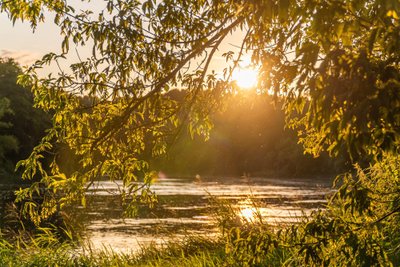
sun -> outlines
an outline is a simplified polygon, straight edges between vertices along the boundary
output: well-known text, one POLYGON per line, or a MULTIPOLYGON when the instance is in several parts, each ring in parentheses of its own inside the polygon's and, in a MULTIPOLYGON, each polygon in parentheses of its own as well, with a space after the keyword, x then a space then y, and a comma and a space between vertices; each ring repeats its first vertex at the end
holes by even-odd
POLYGON ((240 88, 245 89, 249 89, 253 88, 257 85, 258 79, 258 74, 257 70, 250 68, 236 68, 232 74, 232 78, 237 84, 240 88))

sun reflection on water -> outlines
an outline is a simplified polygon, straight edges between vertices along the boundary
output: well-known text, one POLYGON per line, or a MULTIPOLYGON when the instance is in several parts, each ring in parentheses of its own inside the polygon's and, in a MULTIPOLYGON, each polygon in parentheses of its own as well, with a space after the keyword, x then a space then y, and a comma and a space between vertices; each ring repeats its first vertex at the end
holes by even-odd
POLYGON ((253 207, 245 207, 247 208, 242 208, 240 211, 240 217, 244 220, 248 222, 252 222, 254 221, 257 214, 257 210, 253 207))
POLYGON ((219 208, 209 204, 210 195, 227 202, 235 213, 234 222, 240 225, 257 225, 261 224, 273 227, 277 226, 282 227, 296 223, 316 209, 323 206, 326 202, 324 196, 330 192, 328 181, 322 180, 317 182, 325 186, 316 188, 314 180, 285 181, 280 179, 252 178, 252 188, 243 178, 227 179, 223 177, 219 179, 209 179, 200 176, 189 179, 170 177, 160 172, 158 181, 153 184, 153 189, 159 197, 161 208, 152 211, 144 210, 135 219, 120 218, 122 210, 118 205, 120 196, 116 194, 122 185, 122 181, 113 182, 103 181, 92 185, 87 197, 92 197, 92 205, 85 209, 81 208, 74 210, 80 220, 85 220, 85 232, 95 248, 100 249, 108 245, 119 251, 127 253, 131 250, 138 251, 144 246, 156 245, 161 247, 165 242, 177 240, 182 237, 186 237, 188 233, 203 234, 208 237, 220 234, 219 230, 212 214, 219 208))
POLYGON ((255 204, 253 199, 250 197, 248 197, 238 202, 238 206, 239 210, 238 211, 238 215, 241 219, 242 221, 247 222, 253 222, 257 219, 260 214, 260 212, 255 204))

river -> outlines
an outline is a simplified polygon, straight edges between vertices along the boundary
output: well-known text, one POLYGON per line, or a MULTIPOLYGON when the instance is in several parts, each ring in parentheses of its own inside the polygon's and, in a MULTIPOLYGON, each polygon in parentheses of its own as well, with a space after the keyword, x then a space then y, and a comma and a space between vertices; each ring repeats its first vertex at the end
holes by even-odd
POLYGON ((331 179, 283 179, 261 178, 239 178, 225 177, 223 178, 196 179, 180 178, 163 178, 153 185, 153 189, 158 197, 158 203, 153 209, 141 208, 135 218, 122 218, 122 209, 118 189, 122 184, 118 181, 114 182, 104 181, 92 185, 87 195, 88 203, 87 208, 75 207, 73 213, 84 226, 85 234, 93 249, 110 248, 122 252, 137 251, 142 246, 146 246, 150 244, 160 244, 194 234, 214 236, 219 233, 215 218, 215 212, 218 207, 212 199, 229 203, 236 209, 238 218, 249 221, 254 220, 255 213, 261 215, 264 222, 275 225, 279 225, 296 222, 316 209, 322 208, 326 202, 326 195, 331 192, 331 179), (256 202, 257 210, 252 206, 256 202))

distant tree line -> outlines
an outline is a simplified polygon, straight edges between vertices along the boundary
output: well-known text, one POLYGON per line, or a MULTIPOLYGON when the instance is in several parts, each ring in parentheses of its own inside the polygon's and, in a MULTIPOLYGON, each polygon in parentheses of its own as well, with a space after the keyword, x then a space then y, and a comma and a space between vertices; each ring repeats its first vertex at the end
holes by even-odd
MULTIPOLYGON (((170 145, 167 155, 159 158, 151 159, 152 168, 166 172, 170 175, 189 176, 197 174, 206 175, 248 175, 298 177, 335 174, 343 170, 347 164, 344 158, 333 159, 324 154, 317 158, 304 154, 294 131, 284 128, 285 116, 279 101, 273 101, 272 96, 256 94, 252 91, 244 91, 234 96, 230 97, 225 101, 223 110, 212 114, 214 126, 208 141, 204 142, 203 137, 191 136, 185 131, 181 131, 179 135, 169 141, 170 145)), ((29 90, 17 84, 17 77, 21 72, 19 65, 13 59, 0 59, 0 159, 1 163, 0 172, 2 182, 18 182, 18 172, 13 171, 17 162, 28 157, 34 147, 40 140, 51 123, 50 117, 47 113, 33 107, 33 95, 29 90)), ((59 165, 67 173, 73 172, 79 159, 65 147, 59 146, 57 149, 59 165)), ((173 90, 168 93, 168 97, 177 102, 184 101, 185 91, 173 90)), ((90 98, 84 97, 81 101, 90 106, 90 98)), ((149 152, 147 160, 151 157, 149 152)))
MULTIPOLYGON (((154 167, 171 175, 229 175, 236 176, 240 175, 261 176, 300 177, 320 176, 337 174, 345 170, 348 166, 348 159, 341 157, 333 159, 323 152, 317 159, 309 154, 305 154, 302 145, 298 143, 298 137, 295 131, 285 128, 285 114, 282 108, 282 102, 273 98, 273 96, 265 94, 258 94, 254 91, 243 91, 225 100, 224 109, 211 115, 213 119, 214 126, 211 132, 209 140, 205 142, 203 137, 196 136, 192 139, 190 135, 183 131, 171 145, 166 156, 153 160, 154 167)), ((171 97, 181 101, 184 97, 184 91, 175 90, 168 93, 171 97)))
POLYGON ((50 127, 51 123, 49 115, 41 110, 37 109, 33 107, 33 95, 29 90, 17 84, 17 77, 22 71, 19 65, 12 59, 0 59, 0 151, 0 182, 8 181, 13 182, 17 182, 18 173, 14 171, 17 162, 28 157, 34 147, 40 140, 44 134, 46 129, 50 127))

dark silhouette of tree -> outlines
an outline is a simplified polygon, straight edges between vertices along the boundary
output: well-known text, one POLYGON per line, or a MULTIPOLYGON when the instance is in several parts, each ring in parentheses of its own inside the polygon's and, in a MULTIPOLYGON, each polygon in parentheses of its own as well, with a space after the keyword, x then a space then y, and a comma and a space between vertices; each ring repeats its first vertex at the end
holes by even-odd
POLYGON ((14 168, 14 164, 8 159, 7 155, 12 151, 18 151, 18 144, 17 139, 13 136, 6 133, 5 131, 13 125, 4 121, 4 117, 6 114, 13 113, 9 107, 9 100, 6 98, 0 98, 0 144, 0 177, 2 181, 10 175, 14 168))
MULTIPOLYGON (((34 103, 33 94, 29 89, 17 84, 18 75, 22 74, 22 70, 16 62, 12 59, 0 59, 0 97, 9 99, 9 106, 12 111, 7 114, 6 113, 2 120, 12 125, 2 131, 6 134, 15 137, 18 143, 18 149, 7 152, 7 158, 14 166, 19 161, 26 158, 31 154, 32 150, 40 141, 45 134, 45 129, 51 127, 50 116, 41 110, 33 107, 34 103)), ((12 167, 12 171, 8 173, 10 175, 14 173, 14 167, 12 167)))

